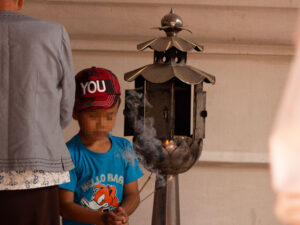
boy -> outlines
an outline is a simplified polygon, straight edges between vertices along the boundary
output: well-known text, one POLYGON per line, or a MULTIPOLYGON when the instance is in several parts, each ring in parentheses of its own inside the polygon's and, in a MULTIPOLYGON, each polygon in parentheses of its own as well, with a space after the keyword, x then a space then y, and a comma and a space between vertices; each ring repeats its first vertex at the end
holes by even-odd
POLYGON ((60 196, 61 210, 64 225, 76 224, 94 224, 101 225, 128 224, 128 216, 137 208, 139 201, 139 196, 137 180, 143 175, 129 141, 123 138, 112 136, 109 134, 114 126, 118 109, 120 102, 120 87, 116 76, 111 72, 105 69, 92 67, 79 72, 76 76, 76 97, 73 115, 73 118, 78 121, 80 129, 79 134, 75 135, 67 144, 76 168, 70 172, 71 182, 60 186, 60 196))

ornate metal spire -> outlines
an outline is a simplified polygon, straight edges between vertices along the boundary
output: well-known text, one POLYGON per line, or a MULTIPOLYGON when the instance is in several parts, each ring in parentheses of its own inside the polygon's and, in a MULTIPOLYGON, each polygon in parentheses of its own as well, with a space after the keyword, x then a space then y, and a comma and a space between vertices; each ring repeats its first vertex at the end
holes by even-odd
POLYGON ((193 50, 193 49, 200 52, 203 51, 203 46, 198 45, 187 40, 181 38, 176 35, 182 30, 188 30, 183 27, 183 22, 180 16, 176 15, 172 8, 170 13, 164 16, 161 21, 161 27, 156 27, 157 29, 166 31, 167 37, 156 38, 137 45, 137 49, 141 51, 149 47, 154 50, 154 63, 150 64, 129 72, 125 73, 125 81, 132 81, 141 75, 147 80, 153 83, 163 83, 175 77, 185 83, 193 85, 205 82, 215 84, 215 77, 205 72, 191 66, 186 65, 187 52, 193 50))

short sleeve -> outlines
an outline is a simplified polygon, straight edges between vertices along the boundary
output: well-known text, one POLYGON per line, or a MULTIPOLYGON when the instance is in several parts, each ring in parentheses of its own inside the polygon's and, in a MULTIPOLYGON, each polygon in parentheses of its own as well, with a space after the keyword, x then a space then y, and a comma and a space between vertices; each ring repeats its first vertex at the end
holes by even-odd
POLYGON ((125 184, 130 183, 137 180, 144 175, 143 174, 135 153, 131 145, 128 140, 128 142, 126 144, 125 154, 129 154, 131 156, 127 163, 126 168, 125 176, 125 180, 124 182, 125 184))
POLYGON ((78 181, 77 177, 78 169, 77 171, 78 165, 77 166, 78 159, 77 161, 78 157, 76 157, 76 148, 77 138, 76 134, 71 140, 66 143, 67 148, 68 148, 70 154, 74 165, 75 165, 75 168, 69 171, 70 175, 70 182, 59 185, 59 187, 65 189, 69 190, 73 192, 75 192, 77 185, 78 181))
POLYGON ((75 191, 77 184, 77 177, 75 169, 76 168, 72 169, 73 170, 69 171, 70 175, 70 182, 68 183, 66 183, 59 185, 59 187, 70 191, 75 192, 75 191))

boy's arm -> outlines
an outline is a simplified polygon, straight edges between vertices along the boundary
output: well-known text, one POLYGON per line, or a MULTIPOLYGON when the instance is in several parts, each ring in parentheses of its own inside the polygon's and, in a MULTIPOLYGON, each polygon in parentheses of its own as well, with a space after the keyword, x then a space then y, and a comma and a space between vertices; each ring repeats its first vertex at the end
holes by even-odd
POLYGON ((138 185, 137 181, 133 181, 124 185, 124 197, 122 202, 116 211, 110 211, 109 213, 108 222, 112 224, 117 224, 128 225, 128 216, 132 214, 135 210, 139 204, 140 199, 139 194, 138 185))
POLYGON ((131 182, 124 185, 124 198, 120 206, 121 207, 125 210, 128 216, 132 214, 135 210, 139 204, 140 200, 139 192, 138 188, 138 184, 137 180, 132 182, 131 182))
POLYGON ((104 214, 81 206, 75 203, 74 202, 74 193, 71 191, 65 189, 59 188, 60 207, 61 215, 65 218, 79 222, 86 223, 90 223, 98 225, 105 225, 104 216, 104 214))

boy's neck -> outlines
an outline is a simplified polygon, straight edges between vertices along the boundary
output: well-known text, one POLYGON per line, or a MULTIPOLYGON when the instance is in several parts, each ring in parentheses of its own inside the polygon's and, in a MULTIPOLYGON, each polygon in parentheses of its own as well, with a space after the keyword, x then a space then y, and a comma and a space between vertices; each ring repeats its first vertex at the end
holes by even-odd
POLYGON ((87 137, 81 132, 79 133, 81 141, 88 149, 89 149, 95 152, 100 153, 105 153, 109 151, 112 145, 110 138, 108 136, 104 136, 103 138, 95 140, 90 139, 87 137))

